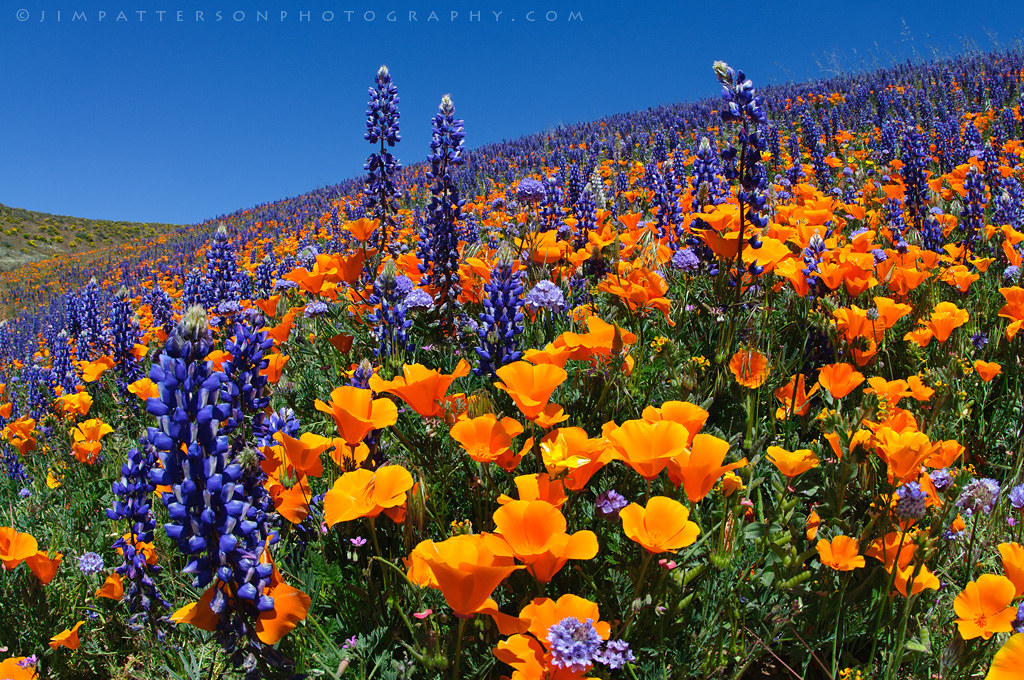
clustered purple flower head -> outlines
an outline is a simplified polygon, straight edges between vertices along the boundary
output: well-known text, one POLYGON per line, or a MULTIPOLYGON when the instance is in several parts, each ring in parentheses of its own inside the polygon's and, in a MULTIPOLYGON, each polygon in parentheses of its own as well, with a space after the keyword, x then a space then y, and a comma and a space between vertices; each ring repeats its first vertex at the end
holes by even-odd
POLYGON ((517 339, 523 329, 523 289, 520 273, 513 271, 511 253, 504 246, 499 252, 490 279, 484 286, 487 295, 483 301, 483 311, 479 316, 480 324, 478 328, 479 344, 474 348, 480 359, 480 365, 473 371, 479 375, 495 375, 495 371, 505 365, 516 361, 522 356, 517 339))
POLYGON ((990 513, 998 500, 1000 488, 999 484, 996 480, 989 478, 977 478, 968 483, 957 500, 955 505, 967 516, 971 516, 979 512, 990 513))
POLYGON ((305 318, 325 316, 328 313, 329 309, 328 305, 324 302, 320 300, 314 300, 305 306, 303 314, 305 318))
POLYGON ((19 497, 23 498, 27 498, 31 496, 31 493, 30 489, 26 488, 22 488, 19 492, 19 497))
POLYGON ((1010 265, 1004 270, 1003 275, 1005 281, 1011 283, 1015 282, 1020 276, 1021 270, 1019 266, 1015 265, 1010 265))
POLYGON ((608 489, 600 494, 597 498, 595 503, 597 509, 600 514, 606 517, 611 518, 617 517, 619 513, 628 503, 626 498, 613 489, 608 489))
POLYGON ((87 552, 78 557, 78 567, 81 572, 86 575, 98 573, 103 570, 104 566, 102 557, 98 554, 94 552, 87 552))
POLYGON ((21 668, 26 669, 34 667, 38 664, 38 658, 36 654, 32 654, 17 662, 17 665, 21 668))
POLYGON ((434 299, 423 288, 415 287, 405 296, 404 303, 407 309, 419 308, 428 309, 434 306, 434 299))
POLYGON ((379 144, 377 152, 369 156, 364 167, 368 174, 365 182, 364 205, 366 211, 379 221, 379 228, 375 238, 381 248, 388 246, 388 237, 397 227, 397 191, 393 180, 401 166, 388 149, 400 141, 399 122, 400 114, 397 107, 399 100, 397 89, 386 66, 381 65, 376 75, 374 87, 369 88, 370 99, 368 103, 365 139, 372 144, 379 144))
POLYGON ((895 508, 895 514, 900 521, 917 520, 924 516, 926 508, 927 495, 921 488, 919 483, 915 482, 909 482, 899 487, 896 492, 897 500, 895 508))
POLYGON ((594 660, 598 663, 608 666, 611 670, 616 670, 622 667, 627 663, 633 662, 636 658, 628 643, 622 640, 611 640, 606 643, 605 649, 595 655, 594 660))
POLYGON ((526 295, 524 300, 525 306, 530 313, 535 313, 542 309, 546 309, 554 311, 563 311, 565 308, 565 299, 562 289, 549 280, 542 280, 531 289, 526 295))
POLYGON ((583 672, 596 662, 605 665, 612 669, 617 669, 635 660, 635 656, 627 642, 620 640, 608 641, 602 650, 602 641, 593 624, 593 619, 588 619, 584 622, 572 616, 563 619, 549 628, 547 638, 548 648, 552 656, 551 662, 556 666, 577 673, 583 672))
POLYGON ((1011 505, 1015 510, 1020 510, 1024 509, 1024 484, 1020 484, 1012 488, 1009 493, 1009 497, 1011 505))
POLYGON ((684 247, 677 250, 673 255, 670 261, 670 265, 683 272, 691 272, 699 269, 701 263, 699 258, 691 247, 684 247))
POLYGON ((944 492, 952 486, 953 479, 947 467, 937 470, 930 473, 930 480, 937 491, 944 492))
POLYGON ((1024 601, 1019 606, 1018 604, 1017 614, 1012 624, 1013 626, 1013 630, 1018 633, 1024 633, 1024 601))
POLYGON ((521 203, 538 203, 546 198, 546 189, 544 183, 531 178, 527 178, 520 181, 517 186, 515 192, 516 200, 521 203))

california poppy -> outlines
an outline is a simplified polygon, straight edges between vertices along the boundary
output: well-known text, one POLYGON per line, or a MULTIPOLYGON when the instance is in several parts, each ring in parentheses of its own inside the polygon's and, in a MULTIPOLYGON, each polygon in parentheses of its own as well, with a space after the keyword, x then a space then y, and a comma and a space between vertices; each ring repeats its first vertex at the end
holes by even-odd
POLYGON ((768 358, 763 354, 755 350, 742 349, 736 352, 730 360, 730 369, 739 384, 750 389, 756 389, 766 380, 769 372, 768 358))
POLYGON ((57 553, 52 559, 46 551, 38 551, 24 560, 26 564, 43 585, 49 584, 55 576, 63 557, 62 553, 57 553))
POLYGON ((417 569, 410 568, 410 579, 424 586, 437 587, 456 615, 461 617, 470 616, 482 607, 499 584, 513 571, 517 569, 510 549, 505 541, 496 536, 485 534, 461 534, 440 542, 426 540, 417 545, 410 557, 412 566, 419 565, 417 569))
POLYGON ((953 330, 965 324, 969 319, 969 314, 966 310, 958 308, 953 302, 941 302, 935 305, 930 318, 926 325, 940 343, 946 342, 953 330))
POLYGON ((61 647, 65 647, 72 650, 78 649, 80 645, 80 641, 78 633, 79 628, 84 624, 84 620, 78 622, 71 628, 63 631, 57 634, 50 639, 49 645, 51 649, 55 650, 61 647))
POLYGON ((1014 585, 1015 589, 1014 598, 1024 595, 1024 546, 1015 542, 1003 543, 998 545, 998 550, 1000 554, 1005 575, 1009 578, 1014 585))
POLYGON ((818 465, 820 460, 810 449, 803 449, 791 452, 776 446, 769 446, 767 452, 769 459, 779 470, 782 474, 791 479, 818 465))
POLYGON ((805 389, 805 379, 803 374, 797 374, 791 378, 789 382, 774 391, 774 395, 781 405, 776 411, 775 417, 780 420, 785 420, 793 415, 806 416, 810 408, 810 399, 819 389, 819 384, 814 384, 809 392, 805 389))
POLYGON ((856 540, 848 536, 840 535, 833 538, 831 542, 823 539, 819 541, 816 545, 822 564, 839 571, 851 571, 856 568, 865 566, 865 558, 859 554, 859 547, 856 540))
POLYGON ((278 383, 281 377, 284 368, 290 358, 289 356, 278 352, 273 352, 264 357, 268 362, 266 367, 262 368, 259 372, 261 376, 266 377, 269 383, 274 384, 278 383))
POLYGON ((375 373, 369 380, 369 388, 375 392, 386 392, 399 397, 423 417, 438 417, 443 415, 447 392, 452 382, 468 374, 470 370, 469 363, 461 359, 452 374, 444 374, 419 364, 407 364, 402 367, 403 374, 389 381, 383 379, 375 373))
POLYGON ((624 462, 646 479, 652 480, 668 465, 670 460, 685 452, 689 436, 687 428, 679 423, 665 420, 654 422, 643 420, 626 421, 622 426, 607 431, 605 436, 624 462))
POLYGON ((985 382, 991 381, 995 377, 1000 374, 1002 370, 1002 366, 995 362, 987 362, 980 360, 976 360, 973 365, 980 379, 985 382))
POLYGON ((695 542, 700 530, 696 524, 689 521, 689 510, 679 502, 663 496, 655 496, 650 499, 646 507, 632 503, 620 511, 624 532, 630 539, 639 544, 651 553, 658 553, 678 550, 695 542))
POLYGON ((360 469, 342 474, 324 496, 324 521, 329 527, 339 522, 349 521, 363 517, 375 517, 385 511, 394 519, 406 501, 406 494, 414 485, 412 475, 403 467, 398 465, 382 466, 374 471, 360 469))
POLYGON ((1015 585, 1005 576, 984 574, 975 581, 969 582, 965 588, 954 600, 954 609, 959 618, 956 621, 961 636, 965 641, 980 637, 987 640, 995 633, 1012 631, 1017 608, 1009 605, 1015 596, 1015 585))
POLYGON ((38 545, 36 540, 31 534, 19 532, 10 527, 0 527, 0 560, 6 569, 14 569, 23 561, 32 556, 38 551, 38 545))
POLYGON ((549 364, 533 365, 527 362, 520 361, 508 364, 496 370, 496 375, 503 381, 494 383, 495 386, 508 394, 527 418, 534 420, 543 412, 553 392, 567 377, 567 372, 558 366, 549 364))
POLYGON ((493 514, 497 534, 507 542, 515 557, 525 564, 537 580, 544 583, 549 582, 554 575, 569 559, 580 560, 592 559, 597 554, 598 546, 596 535, 590 531, 581 531, 571 535, 566 532, 566 521, 560 510, 544 500, 518 500, 502 505, 493 514))
POLYGON ((7 680, 34 680, 39 677, 34 664, 29 663, 28 657, 11 657, 0 661, 0 678, 7 680))
POLYGON ((99 419, 94 418, 78 424, 71 432, 73 440, 72 449, 76 459, 87 464, 94 464, 101 449, 101 439, 114 431, 110 425, 99 419))
POLYGON ((462 418, 451 427, 450 434, 466 451, 472 459, 482 463, 496 463, 504 469, 513 470, 518 459, 511 449, 513 437, 523 433, 523 426, 514 419, 507 417, 499 421, 494 414, 486 414, 473 418, 462 418))
POLYGON ((122 580, 120 575, 116 573, 111 573, 105 580, 99 589, 97 589, 94 595, 98 598, 102 597, 118 601, 122 599, 124 591, 122 580))
POLYGON ((698 502, 708 494, 723 474, 747 464, 746 458, 726 465, 722 464, 729 449, 729 445, 726 441, 708 434, 700 433, 694 439, 688 451, 671 459, 668 464, 669 477, 674 483, 683 485, 687 496, 691 502, 698 502))
POLYGON ((331 400, 329 404, 317 399, 314 403, 317 410, 331 415, 335 422, 339 433, 346 442, 351 445, 361 442, 370 431, 392 425, 397 421, 397 407, 390 399, 373 399, 372 391, 345 385, 334 389, 331 393, 331 400))
POLYGON ((985 680, 1018 680, 1024 665, 1024 634, 1017 633, 1011 636, 995 654, 985 680))
POLYGON ((849 394, 864 381, 865 377, 850 364, 846 363, 835 363, 821 367, 818 376, 818 383, 835 399, 843 398, 849 394))

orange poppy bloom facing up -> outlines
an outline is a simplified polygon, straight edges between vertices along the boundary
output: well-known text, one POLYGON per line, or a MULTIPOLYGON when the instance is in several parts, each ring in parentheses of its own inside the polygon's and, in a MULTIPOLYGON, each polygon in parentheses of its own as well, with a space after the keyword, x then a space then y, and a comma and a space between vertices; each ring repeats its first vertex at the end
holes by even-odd
POLYGON ((5 569, 13 569, 26 559, 36 554, 38 550, 38 544, 35 538, 31 534, 18 532, 13 527, 0 527, 0 559, 5 569))
POLYGON ((72 448, 76 459, 87 464, 94 464, 101 449, 101 438, 113 432, 113 427, 99 419, 91 419, 81 423, 71 430, 73 441, 72 448))
POLYGON ((1012 635, 995 654, 985 680, 1016 680, 1020 678, 1021 670, 1024 666, 1024 634, 1019 633, 1012 635))
POLYGON ((24 416, 7 424, 0 434, 23 456, 37 448, 37 442, 35 436, 35 427, 36 423, 34 419, 24 416))
POLYGON ((592 531, 581 531, 571 535, 566 532, 566 521, 560 510, 544 500, 518 500, 502 505, 493 514, 497 534, 507 542, 515 557, 524 563, 537 580, 543 583, 549 582, 554 575, 569 559, 588 560, 596 556, 598 549, 597 536, 592 531))
POLYGON ((730 369, 739 384, 750 389, 756 389, 765 381, 769 373, 769 366, 767 356, 755 350, 739 350, 732 357, 730 361, 730 369))
POLYGON ((61 647, 65 647, 72 650, 78 649, 80 645, 80 641, 78 633, 79 628, 84 624, 84 621, 79 621, 70 629, 66 629, 51 638, 49 645, 51 649, 55 650, 61 647))
POLYGON ((833 538, 831 542, 823 539, 819 541, 816 546, 822 564, 839 571, 851 571, 866 564, 865 558, 859 554, 859 547, 856 540, 847 536, 840 535, 833 538))
POLYGON ((959 617, 956 621, 961 636, 966 640, 982 637, 987 640, 996 632, 1012 632, 1012 625, 1018 609, 1009 605, 1015 594, 1014 584, 1005 576, 984 574, 975 581, 969 582, 965 588, 954 600, 954 610, 959 617))
POLYGON ((83 382, 90 383, 98 380, 103 373, 114 367, 115 363, 113 357, 109 356, 104 356, 92 361, 74 361, 82 373, 82 378, 83 382))
POLYGON ((354 221, 346 223, 344 227, 357 241, 364 242, 368 241, 379 225, 379 220, 364 218, 360 218, 354 221))
POLYGON ((376 471, 360 469, 342 474, 324 497, 324 521, 329 527, 339 522, 349 521, 363 517, 375 517, 384 512, 393 518, 401 517, 407 494, 414 484, 412 476, 404 467, 397 465, 379 467, 376 471))
POLYGON ((621 457, 624 462, 646 479, 652 480, 666 468, 671 460, 686 451, 686 445, 689 440, 689 433, 686 427, 674 421, 658 421, 653 423, 645 420, 632 420, 606 433, 606 438, 621 457))
POLYGON ((486 414, 472 419, 464 418, 457 421, 450 430, 450 434, 466 451, 472 459, 482 463, 496 463, 504 469, 512 470, 518 462, 518 457, 512 453, 512 439, 523 432, 523 426, 514 419, 507 417, 499 421, 494 414, 486 414))
POLYGON ((1006 303, 998 312, 999 317, 1007 318, 1010 322, 1005 331, 1006 338, 1011 341, 1024 325, 1024 289, 1018 286, 1001 288, 998 290, 1004 297, 1006 303))
POLYGON ((320 411, 331 415, 335 422, 340 435, 349 445, 354 445, 362 441, 371 430, 389 426, 397 423, 397 407, 390 399, 372 399, 372 391, 349 386, 340 386, 331 391, 331 400, 329 404, 317 399, 314 407, 320 411))
MULTIPOLYGON (((93 402, 92 397, 86 392, 78 392, 74 393, 61 395, 58 400, 64 413, 68 415, 76 415, 83 416, 87 414, 93 402)), ((128 390, 131 391, 131 385, 128 390)))
POLYGON ((57 553, 55 557, 50 558, 48 553, 43 551, 38 551, 24 560, 26 564, 43 585, 49 584, 55 576, 63 557, 62 553, 57 553))
POLYGON ((969 314, 966 310, 958 308, 953 302, 939 302, 934 308, 930 319, 926 325, 940 343, 944 343, 955 329, 965 324, 969 319, 969 314))
POLYGON ((406 365, 402 367, 403 375, 386 382, 375 373, 369 380, 369 388, 375 392, 386 392, 399 397, 423 417, 439 417, 443 415, 447 392, 452 382, 469 374, 470 366, 464 359, 460 360, 452 374, 444 374, 419 364, 406 365))
POLYGON ((993 362, 987 362, 980 360, 976 360, 974 363, 974 367, 980 379, 985 382, 988 382, 1001 373, 1002 369, 1000 364, 993 362))
MULTIPOLYGON (((147 377, 129 384, 127 388, 129 392, 144 401, 150 398, 159 398, 159 390, 156 385, 147 377)), ((85 415, 83 412, 81 415, 85 415)))
POLYGON ((651 497, 646 507, 632 503, 620 511, 624 532, 629 538, 643 547, 652 554, 675 551, 692 544, 700 533, 698 526, 689 520, 689 510, 675 499, 659 496, 651 497))
POLYGON ((850 364, 846 363, 837 363, 824 366, 819 370, 818 383, 835 399, 839 399, 848 395, 864 381, 865 377, 850 364))
POLYGON ((787 384, 775 390, 774 394, 776 398, 782 405, 776 411, 775 417, 780 420, 785 420, 794 414, 801 416, 806 416, 810 408, 810 398, 819 390, 819 385, 815 384, 808 393, 805 388, 805 377, 801 374, 792 377, 787 384))
POLYGON ((566 380, 567 374, 564 368, 550 364, 535 365, 520 360, 497 369, 496 374, 501 381, 494 383, 495 387, 507 393, 526 417, 531 420, 535 420, 543 413, 554 390, 566 380))
POLYGON ((819 460, 815 453, 807 448, 791 452, 776 446, 770 446, 767 450, 769 460, 778 468, 781 473, 791 480, 810 469, 818 466, 819 460))
POLYGON ((115 573, 109 575, 99 589, 95 593, 95 597, 100 598, 100 597, 107 598, 117 601, 122 599, 124 591, 122 579, 119 574, 115 573))

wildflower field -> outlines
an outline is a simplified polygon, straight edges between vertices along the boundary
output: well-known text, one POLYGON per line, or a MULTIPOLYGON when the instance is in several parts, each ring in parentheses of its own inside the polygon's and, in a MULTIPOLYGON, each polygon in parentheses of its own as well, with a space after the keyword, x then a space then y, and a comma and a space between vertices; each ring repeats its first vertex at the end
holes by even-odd
POLYGON ((808 678, 812 679, 1024 678, 1024 286, 1024 133, 1020 101, 1024 53, 1007 51, 757 90, 744 73, 717 61, 706 77, 722 98, 606 118, 470 151, 451 97, 441 98, 429 149, 407 149, 400 140, 399 76, 382 67, 372 81, 365 134, 371 153, 361 176, 342 184, 121 246, 102 260, 50 260, 3 275, 0 338, 0 678, 503 678, 808 678))

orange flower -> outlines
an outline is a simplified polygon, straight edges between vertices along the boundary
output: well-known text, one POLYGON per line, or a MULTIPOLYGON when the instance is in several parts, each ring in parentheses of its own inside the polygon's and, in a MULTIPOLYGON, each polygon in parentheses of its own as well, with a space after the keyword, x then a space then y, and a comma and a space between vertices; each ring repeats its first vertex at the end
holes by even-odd
POLYGON ((624 532, 630 539, 644 547, 650 553, 675 551, 692 544, 700 533, 698 526, 689 520, 689 510, 675 499, 659 496, 651 497, 646 507, 632 503, 620 511, 624 532))
POLYGON ((93 361, 75 361, 74 363, 78 366, 82 373, 82 378, 83 382, 90 383, 96 381, 106 371, 114 367, 115 363, 113 357, 109 356, 103 356, 93 361))
POLYGON ((841 535, 833 538, 831 542, 821 539, 816 545, 822 564, 839 571, 851 571, 866 564, 865 558, 859 554, 859 547, 856 540, 847 536, 841 535))
POLYGON ((533 365, 523 361, 519 361, 505 365, 497 370, 496 375, 503 381, 494 383, 495 387, 508 393, 524 415, 531 420, 535 420, 543 411, 555 389, 567 379, 567 372, 559 366, 549 364, 533 365))
MULTIPOLYGON (((564 484, 562 479, 552 479, 547 473, 537 473, 539 474, 523 475, 517 476, 514 481, 518 492, 519 500, 543 500, 557 508, 562 506, 568 499, 564 484)), ((515 499, 501 493, 496 500, 503 505, 511 502, 515 499)))
POLYGON ((1002 368, 1000 364, 993 362, 987 362, 980 360, 976 360, 974 363, 974 367, 980 379, 985 382, 988 382, 1001 373, 1002 368))
POLYGON ((323 475, 323 468, 320 458, 321 453, 331 447, 334 443, 331 439, 309 432, 301 434, 299 438, 293 438, 282 432, 277 432, 273 437, 280 445, 262 449, 267 456, 260 466, 269 474, 293 473, 303 476, 310 476, 319 477, 323 475))
POLYGON ((274 384, 278 383, 281 377, 284 368, 291 356, 278 352, 274 352, 265 357, 268 361, 268 365, 260 370, 259 374, 267 378, 269 383, 274 384))
POLYGON ((159 391, 155 383, 154 383, 147 377, 136 381, 128 385, 128 391, 145 402, 148 398, 159 398, 159 391))
POLYGON ((1000 288, 999 291, 1004 297, 1007 303, 998 311, 998 316, 1009 319, 1010 321, 1005 332, 1007 339, 1012 341, 1016 334, 1024 325, 1024 288, 1016 286, 1012 287, 1000 288))
POLYGON ((787 478, 791 479, 818 465, 820 460, 810 449, 803 449, 791 452, 776 446, 770 446, 767 450, 769 459, 787 478))
POLYGON ((37 443, 34 433, 36 423, 34 419, 24 416, 7 424, 2 431, 2 437, 10 442, 19 452, 23 456, 37 448, 37 443))
POLYGON ((313 495, 306 476, 301 476, 296 479, 280 468, 268 473, 264 485, 274 501, 276 511, 283 517, 294 524, 299 524, 307 518, 310 510, 309 503, 313 495))
POLYGON ((818 383, 836 399, 845 397, 864 381, 865 377, 850 364, 846 363, 835 363, 821 367, 818 377, 818 383))
POLYGON ((274 327, 266 327, 260 330, 266 330, 269 337, 273 339, 276 345, 280 345, 286 342, 290 334, 295 313, 294 311, 288 311, 285 315, 280 323, 274 327))
POLYGON ((906 481, 917 477, 922 463, 933 455, 939 448, 939 444, 931 442, 925 433, 913 430, 898 432, 887 426, 881 426, 875 434, 876 450, 882 459, 887 463, 890 482, 906 481))
POLYGON ((709 412, 698 406, 689 402, 677 401, 666 401, 659 407, 649 406, 644 409, 641 416, 646 420, 652 422, 663 420, 678 422, 686 427, 689 433, 688 444, 692 443, 693 439, 704 425, 709 416, 709 412))
POLYGON ((379 225, 379 220, 364 218, 360 218, 354 221, 346 223, 344 227, 357 241, 364 242, 368 241, 379 225))
POLYGON ((879 400, 884 400, 891 406, 896 406, 902 398, 909 397, 913 395, 908 382, 901 379, 887 381, 882 377, 876 376, 868 379, 869 388, 864 392, 868 394, 875 394, 879 400))
POLYGON ((998 548, 1002 561, 1004 572, 1014 585, 1015 589, 1014 597, 1019 597, 1024 594, 1024 546, 1016 542, 999 544, 998 548))
POLYGON ((984 680, 1019 680, 1022 666, 1024 668, 1024 634, 1017 633, 1011 636, 996 653, 993 659, 988 673, 984 680))
POLYGON ((506 542, 498 537, 487 534, 465 534, 453 537, 441 542, 426 540, 417 545, 410 557, 409 578, 422 586, 439 588, 447 603, 458 617, 468 617, 483 607, 497 586, 513 571, 518 569, 506 542))
POLYGON ((913 576, 914 578, 911 587, 911 595, 919 593, 926 589, 938 590, 941 581, 923 565, 914 577, 915 565, 911 564, 905 567, 897 567, 894 579, 894 584, 898 592, 908 598, 907 588, 909 579, 913 576))
POLYGON ((543 438, 540 446, 542 458, 549 474, 557 476, 567 489, 576 491, 581 490, 595 473, 609 462, 621 456, 602 438, 590 439, 584 429, 577 427, 555 429, 543 438))
POLYGON ((80 642, 78 634, 78 629, 84 624, 84 620, 78 622, 70 629, 66 629, 51 638, 49 645, 54 651, 60 647, 65 647, 72 650, 76 650, 80 646, 80 642))
MULTIPOLYGON (((551 644, 547 638, 550 628, 566 618, 574 618, 580 622, 590 620, 599 638, 607 641, 610 636, 610 624, 600 620, 598 607, 595 603, 572 594, 565 594, 557 600, 545 598, 536 598, 521 610, 518 618, 512 619, 511 625, 500 631, 504 634, 515 632, 508 640, 500 642, 493 652, 500 661, 511 665, 516 672, 513 678, 546 678, 566 680, 583 677, 579 674, 554 665, 548 653, 551 644)), ((501 621, 497 618, 501 630, 501 621)))
POLYGON ((969 582, 965 588, 954 600, 954 610, 959 617, 956 621, 961 636, 966 640, 982 637, 987 640, 996 632, 1012 632, 1012 625, 1018 609, 1009 605, 1014 598, 1015 586, 1006 576, 984 574, 975 581, 969 582))
POLYGON ((99 589, 96 590, 95 597, 100 598, 100 597, 107 598, 117 601, 122 599, 124 591, 122 580, 119 574, 113 572, 105 580, 99 589))
POLYGON ((512 439, 523 432, 524 428, 517 420, 507 417, 499 421, 494 414, 485 414, 472 419, 464 418, 456 422, 450 430, 450 434, 467 452, 472 459, 482 463, 496 463, 504 469, 512 471, 518 463, 519 458, 511 451, 512 439))
POLYGON ((397 521, 401 521, 404 516, 404 507, 407 492, 414 486, 412 475, 403 467, 398 465, 382 466, 375 471, 360 469, 345 473, 338 478, 331 489, 324 496, 324 520, 329 527, 339 522, 349 521, 363 517, 375 517, 384 512, 397 521))
POLYGON ((590 531, 581 531, 571 535, 566 532, 566 521, 560 510, 544 500, 518 500, 502 505, 493 514, 497 534, 507 542, 515 557, 523 562, 538 581, 547 583, 569 559, 586 560, 596 556, 598 549, 596 535, 590 531))
POLYGON ((37 551, 35 554, 25 559, 25 563, 43 585, 49 584, 54 578, 62 560, 62 554, 58 553, 51 559, 46 551, 37 551))
POLYGON ((230 361, 234 358, 230 353, 219 349, 214 349, 203 360, 211 362, 216 371, 224 371, 223 364, 230 361))
POLYGON ((965 310, 959 308, 952 302, 939 302, 934 308, 930 319, 926 325, 940 343, 945 342, 949 337, 953 330, 965 324, 969 319, 969 313, 965 310))
POLYGON ((686 427, 677 422, 664 420, 653 423, 645 420, 632 420, 606 433, 606 438, 619 454, 624 462, 646 479, 652 480, 668 465, 670 460, 685 452, 689 434, 686 427))
POLYGON ((404 401, 423 417, 438 417, 443 415, 447 391, 453 381, 469 374, 470 365, 464 360, 460 360, 452 374, 443 374, 419 364, 406 365, 402 366, 403 376, 396 376, 392 381, 385 381, 375 373, 369 380, 369 388, 375 392, 384 392, 396 395, 404 401))
POLYGON ((315 408, 333 417, 340 435, 349 445, 360 443, 370 431, 392 425, 397 421, 397 407, 390 399, 372 399, 372 391, 349 386, 340 386, 332 391, 330 404, 325 403, 319 399, 315 400, 315 408))
POLYGON ((83 422, 71 430, 73 441, 72 448, 76 459, 87 464, 94 464, 101 449, 101 438, 113 432, 113 427, 99 419, 94 418, 83 422))
POLYGON ((39 677, 34 665, 24 667, 18 664, 26 662, 27 657, 11 657, 0 662, 0 678, 11 680, 34 680, 39 677))
POLYGON ((683 485, 687 496, 691 502, 698 502, 708 494, 723 474, 747 464, 746 458, 726 465, 722 465, 730 445, 725 440, 702 433, 695 436, 689 451, 671 459, 668 464, 669 477, 674 483, 683 485))
POLYGON ((813 508, 808 515, 806 522, 806 537, 808 541, 812 541, 816 539, 820 523, 820 516, 813 508))
POLYGON ((266 594, 274 600, 274 608, 259 614, 255 627, 258 639, 266 645, 274 645, 296 626, 298 622, 306 618, 311 604, 311 597, 302 591, 285 583, 268 550, 265 549, 260 558, 260 563, 270 563, 273 568, 266 594))
POLYGON ((13 569, 26 559, 36 554, 38 550, 38 544, 35 538, 27 533, 21 533, 10 527, 0 527, 0 559, 7 570, 13 569))
POLYGON ((784 420, 795 413, 800 416, 806 416, 810 408, 810 397, 814 395, 819 388, 818 384, 814 385, 808 393, 805 388, 805 378, 801 373, 792 377, 788 383, 774 391, 775 397, 783 404, 776 412, 775 417, 780 420, 784 420))
POLYGON ((755 350, 739 350, 732 357, 730 361, 730 369, 740 385, 752 389, 758 388, 766 379, 769 373, 768 359, 765 355, 755 350))
MULTIPOLYGON (((86 415, 93 402, 92 397, 86 392, 78 392, 74 393, 61 395, 58 400, 64 413, 69 415, 74 414, 82 416, 86 415)), ((131 391, 130 385, 128 390, 131 391)))

